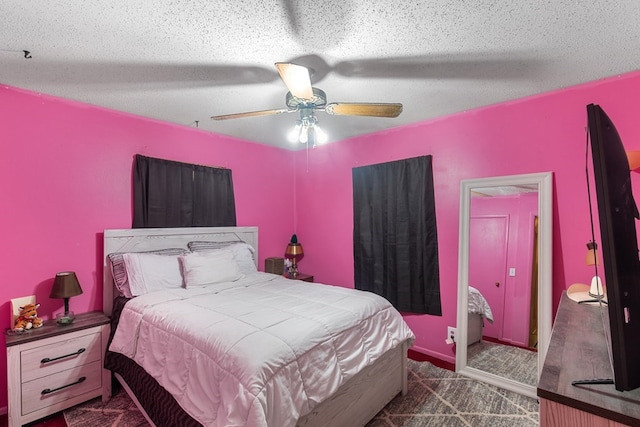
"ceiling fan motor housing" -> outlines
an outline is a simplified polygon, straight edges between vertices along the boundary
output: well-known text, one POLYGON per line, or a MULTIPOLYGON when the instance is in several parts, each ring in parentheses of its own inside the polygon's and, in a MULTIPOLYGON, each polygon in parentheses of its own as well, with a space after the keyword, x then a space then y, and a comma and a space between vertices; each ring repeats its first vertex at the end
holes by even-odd
POLYGON ((286 95, 286 104, 290 109, 309 108, 323 108, 326 104, 326 93, 320 89, 313 87, 312 89, 313 93, 313 97, 309 99, 304 99, 293 96, 290 91, 286 95))

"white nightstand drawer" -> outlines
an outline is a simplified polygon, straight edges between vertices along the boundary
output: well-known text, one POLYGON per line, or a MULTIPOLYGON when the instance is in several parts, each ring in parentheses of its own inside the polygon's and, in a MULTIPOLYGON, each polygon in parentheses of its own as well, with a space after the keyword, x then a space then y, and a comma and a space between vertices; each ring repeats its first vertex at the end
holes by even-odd
POLYGON ((111 372, 103 368, 103 357, 109 336, 109 318, 100 312, 90 312, 77 315, 72 324, 62 327, 51 321, 46 321, 43 327, 21 334, 7 334, 5 340, 7 353, 8 427, 19 427, 101 395, 104 403, 111 396, 111 372))
POLYGON ((101 341, 102 337, 100 333, 92 333, 86 335, 45 345, 21 352, 21 382, 26 382, 101 359, 101 341))
POLYGON ((88 364, 34 380, 23 384, 22 389, 22 415, 26 415, 32 412, 81 395, 89 393, 93 393, 93 397, 101 394, 101 361, 96 361, 88 364))

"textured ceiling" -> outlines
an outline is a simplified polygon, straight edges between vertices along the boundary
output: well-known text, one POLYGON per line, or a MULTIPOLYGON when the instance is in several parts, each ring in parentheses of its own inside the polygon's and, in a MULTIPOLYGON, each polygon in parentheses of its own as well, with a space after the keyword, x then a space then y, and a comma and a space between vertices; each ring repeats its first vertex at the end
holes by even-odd
POLYGON ((287 60, 314 68, 313 84, 327 92, 328 102, 401 102, 405 111, 396 119, 336 116, 318 112, 319 123, 333 141, 535 94, 640 69, 640 1, 524 0, 464 1, 447 0, 385 1, 372 0, 152 1, 3 0, 0 4, 0 83, 97 105, 263 143, 295 149, 284 137, 297 118, 290 114, 212 122, 209 116, 284 107, 286 89, 272 63, 287 60), (25 59, 22 50, 30 51, 31 59, 25 59))

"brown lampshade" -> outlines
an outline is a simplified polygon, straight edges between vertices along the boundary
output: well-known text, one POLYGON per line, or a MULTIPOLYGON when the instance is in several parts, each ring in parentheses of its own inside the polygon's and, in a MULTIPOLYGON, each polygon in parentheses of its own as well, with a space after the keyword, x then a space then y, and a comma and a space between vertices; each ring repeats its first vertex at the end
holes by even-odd
POLYGON ((295 258, 304 254, 302 246, 300 243, 289 243, 286 249, 285 254, 286 256, 291 258, 295 258))
POLYGON ((586 244, 588 249, 585 259, 585 264, 588 265, 599 265, 597 254, 597 243, 592 241, 586 244))
POLYGON ((640 168, 640 151, 636 150, 631 150, 633 151, 628 151, 626 152, 629 164, 629 167, 630 171, 635 171, 640 168))
POLYGON ((83 293, 77 278, 75 272, 61 272, 56 274, 55 280, 50 293, 50 298, 67 298, 79 295, 83 293))

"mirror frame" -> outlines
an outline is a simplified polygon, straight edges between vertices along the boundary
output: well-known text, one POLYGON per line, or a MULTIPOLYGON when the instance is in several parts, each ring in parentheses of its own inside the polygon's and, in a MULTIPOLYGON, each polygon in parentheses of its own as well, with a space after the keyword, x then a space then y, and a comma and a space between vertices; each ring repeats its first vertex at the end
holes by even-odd
POLYGON ((537 387, 492 374, 467 365, 468 295, 469 263, 469 228, 471 191, 476 188, 538 184, 538 190, 538 339, 538 379, 540 376, 551 335, 552 323, 552 209, 552 172, 461 180, 459 244, 456 352, 456 373, 525 395, 536 398, 537 387))

